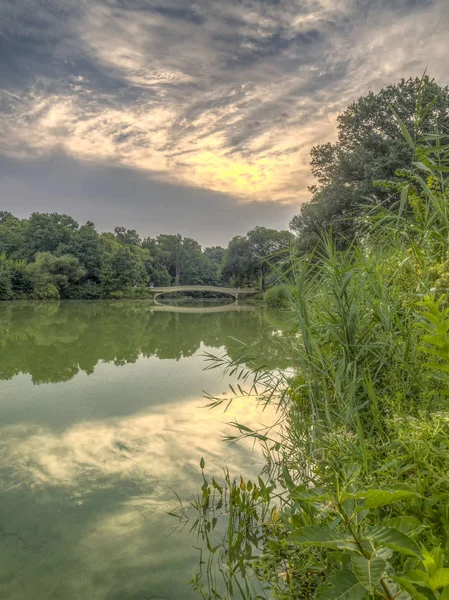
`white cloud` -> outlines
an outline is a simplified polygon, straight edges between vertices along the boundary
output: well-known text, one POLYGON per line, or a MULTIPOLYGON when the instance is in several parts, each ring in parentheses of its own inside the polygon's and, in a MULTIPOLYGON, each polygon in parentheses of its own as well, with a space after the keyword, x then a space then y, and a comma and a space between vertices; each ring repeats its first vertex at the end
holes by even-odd
POLYGON ((421 75, 425 68, 443 84, 449 81, 445 68, 449 11, 445 0, 407 9, 407 3, 365 3, 322 0, 306 3, 296 0, 279 3, 243 2, 198 2, 189 9, 179 0, 170 0, 149 10, 132 3, 124 5, 116 1, 83 4, 63 23, 68 35, 57 41, 55 55, 65 56, 74 51, 72 73, 56 81, 48 76, 29 86, 20 98, 8 96, 1 126, 1 152, 18 156, 51 152, 57 148, 69 155, 91 161, 115 163, 142 170, 166 181, 224 192, 248 201, 256 200, 295 203, 307 199, 311 178, 308 165, 311 146, 334 137, 337 113, 359 96, 405 77, 421 75), (88 77, 82 73, 82 61, 88 61, 94 72, 88 77), (101 82, 101 76, 110 79, 108 87, 101 82))

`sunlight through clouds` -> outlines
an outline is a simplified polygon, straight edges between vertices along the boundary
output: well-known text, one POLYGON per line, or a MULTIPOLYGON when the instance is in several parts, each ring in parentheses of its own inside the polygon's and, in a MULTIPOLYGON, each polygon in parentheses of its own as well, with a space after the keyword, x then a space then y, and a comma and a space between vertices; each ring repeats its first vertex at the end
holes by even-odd
POLYGON ((337 114, 359 96, 405 77, 420 75, 428 64, 430 74, 447 84, 448 78, 445 68, 449 6, 444 0, 424 1, 396 0, 392 2, 313 0, 283 0, 279 2, 249 0, 224 2, 200 0, 188 6, 179 0, 143 2, 139 0, 99 0, 93 3, 69 1, 63 7, 53 2, 43 2, 33 7, 21 0, 8 1, 0 8, 4 38, 27 40, 23 53, 15 58, 16 66, 0 96, 0 151, 7 156, 24 157, 45 155, 56 151, 88 162, 131 167, 162 181, 229 194, 242 200, 296 204, 307 199, 310 180, 309 153, 312 145, 333 139, 337 114), (43 26, 52 31, 46 39, 41 34, 43 26))

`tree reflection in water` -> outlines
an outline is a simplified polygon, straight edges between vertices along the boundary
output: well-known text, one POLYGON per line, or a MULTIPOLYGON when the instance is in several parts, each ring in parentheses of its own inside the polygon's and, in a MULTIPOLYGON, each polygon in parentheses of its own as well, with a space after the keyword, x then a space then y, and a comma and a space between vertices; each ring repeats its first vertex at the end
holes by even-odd
POLYGON ((99 361, 112 363, 118 366, 133 363, 141 356, 176 360, 194 355, 203 346, 224 350, 231 358, 241 354, 242 345, 248 344, 253 354, 273 368, 284 368, 288 366, 283 340, 282 332, 291 329, 290 316, 285 313, 247 306, 224 305, 219 310, 200 307, 154 307, 146 301, 114 302, 82 302, 68 301, 57 303, 33 303, 17 302, 1 304, 0 319, 0 379, 10 379, 21 373, 30 374, 34 384, 69 381, 81 371, 91 375, 99 361))

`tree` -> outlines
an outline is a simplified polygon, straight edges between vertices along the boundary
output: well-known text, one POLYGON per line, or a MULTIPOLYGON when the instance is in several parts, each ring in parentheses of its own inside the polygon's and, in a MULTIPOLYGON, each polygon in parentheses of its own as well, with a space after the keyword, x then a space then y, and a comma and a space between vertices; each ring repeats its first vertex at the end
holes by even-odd
POLYGON ((106 296, 112 292, 122 291, 129 287, 134 287, 146 285, 148 281, 148 276, 143 262, 141 257, 132 247, 119 245, 112 252, 107 254, 103 266, 101 278, 102 282, 103 294, 106 296))
POLYGON ((25 235, 28 225, 28 221, 18 219, 6 211, 2 211, 0 221, 0 253, 4 252, 9 258, 28 258, 28 253, 25 243, 25 235))
POLYGON ((264 290, 268 273, 273 266, 279 266, 287 257, 294 239, 294 235, 288 231, 280 231, 263 227, 256 227, 244 237, 240 236, 234 237, 229 244, 224 260, 222 269, 223 277, 233 284, 238 286, 256 283, 264 290))
POLYGON ((10 264, 7 257, 5 253, 1 253, 0 256, 0 300, 10 300, 13 296, 13 292, 11 278, 11 271, 10 264))
POLYGON ((37 253, 42 252, 49 252, 54 253, 58 251, 60 245, 67 245, 79 227, 78 223, 71 217, 67 215, 54 213, 49 214, 39 213, 33 213, 28 221, 28 225, 25 230, 24 243, 27 254, 27 258, 30 259, 37 253))
POLYGON ((69 254, 77 258, 86 271, 85 277, 95 282, 99 282, 101 273, 101 268, 104 248, 101 242, 100 236, 97 232, 93 223, 88 221, 85 225, 81 226, 76 233, 76 235, 72 235, 68 242, 64 244, 60 244, 57 251, 65 254, 69 254))
POLYGON ((222 278, 226 281, 235 286, 241 286, 250 283, 254 275, 253 269, 254 265, 251 254, 251 249, 247 236, 235 236, 229 243, 223 262, 222 271, 222 278))
POLYGON ((368 202, 368 197, 374 202, 389 203, 388 193, 385 189, 373 187, 373 180, 394 180, 396 169, 409 168, 412 157, 412 151, 404 139, 400 128, 390 109, 391 104, 409 129, 417 136, 424 132, 445 131, 449 130, 449 88, 440 86, 426 75, 423 79, 408 79, 382 89, 377 95, 372 92, 353 103, 338 118, 338 132, 337 141, 316 146, 311 150, 311 167, 318 184, 311 186, 312 200, 302 206, 300 214, 294 217, 290 225, 292 230, 297 234, 300 248, 306 251, 316 244, 317 235, 331 227, 341 246, 354 239, 357 234, 357 220, 362 211, 361 205, 368 202), (423 107, 435 101, 419 128, 415 123, 416 99, 420 93, 423 107))
POLYGON ((256 227, 247 233, 253 265, 253 271, 259 276, 261 289, 265 291, 265 280, 268 272, 274 266, 278 266, 288 258, 294 239, 293 234, 288 231, 282 230, 280 231, 263 227, 256 227))
POLYGON ((201 283, 200 266, 202 257, 200 244, 191 238, 182 238, 181 234, 173 235, 163 234, 156 237, 156 242, 161 252, 160 259, 172 278, 174 285, 179 285, 183 283, 201 283))
POLYGON ((130 245, 141 245, 141 239, 135 229, 131 230, 124 227, 115 227, 114 232, 116 236, 118 241, 123 244, 130 245))
POLYGON ((36 253, 35 262, 28 265, 28 273, 33 287, 34 295, 38 298, 44 298, 57 296, 54 292, 55 289, 58 297, 70 297, 69 290, 71 286, 78 283, 85 276, 85 271, 76 257, 69 255, 55 256, 49 252, 36 253))

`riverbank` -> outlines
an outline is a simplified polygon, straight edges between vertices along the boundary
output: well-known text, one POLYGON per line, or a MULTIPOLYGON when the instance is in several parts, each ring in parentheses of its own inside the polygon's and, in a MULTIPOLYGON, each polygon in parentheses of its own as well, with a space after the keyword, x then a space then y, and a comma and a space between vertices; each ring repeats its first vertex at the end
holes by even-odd
MULTIPOLYGON (((324 237, 311 262, 310 256, 295 257, 285 290, 293 325, 284 339, 293 368, 281 372, 245 362, 245 352, 239 357, 210 357, 211 362, 225 373, 236 373, 251 389, 233 390, 236 397, 247 394, 249 402, 256 389, 259 402, 277 409, 278 427, 275 436, 271 426, 252 428, 241 422, 234 423, 235 439, 251 439, 263 449, 267 464, 258 480, 223 476, 202 464, 203 484, 193 514, 199 536, 210 552, 206 567, 193 580, 193 587, 206 598, 258 597, 260 586, 279 600, 406 598, 442 600, 449 598, 449 536, 447 510, 449 491, 449 400, 449 305, 447 267, 449 228, 449 157, 440 137, 431 135, 413 146, 416 157, 412 172, 403 173, 403 184, 390 184, 399 201, 390 211, 378 205, 367 216, 363 238, 342 251, 331 236, 324 237), (213 573, 222 575, 222 587, 218 593, 213 573), (227 507, 225 516, 220 512, 222 505, 227 507)), ((210 406, 226 408, 230 400, 211 396, 210 406)))

